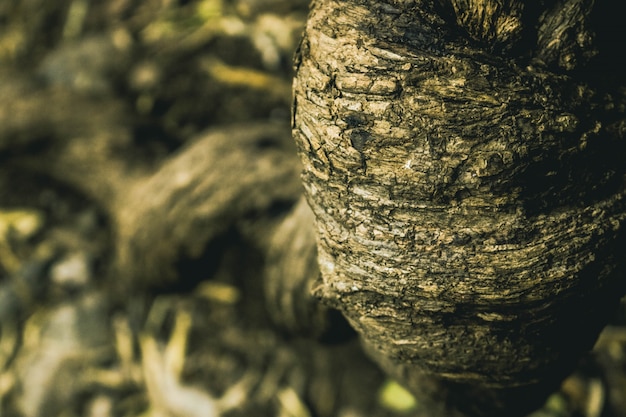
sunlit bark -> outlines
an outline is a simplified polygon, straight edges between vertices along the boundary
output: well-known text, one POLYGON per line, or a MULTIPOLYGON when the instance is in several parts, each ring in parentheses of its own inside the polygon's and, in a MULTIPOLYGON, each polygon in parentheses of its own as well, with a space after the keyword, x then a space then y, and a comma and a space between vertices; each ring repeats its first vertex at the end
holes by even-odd
POLYGON ((315 0, 296 62, 293 129, 303 164, 306 194, 317 220, 319 261, 322 277, 314 291, 326 303, 342 311, 375 359, 423 398, 433 402, 433 413, 478 415, 523 414, 541 403, 593 342, 623 290, 616 271, 620 230, 625 219, 624 161, 624 99, 620 81, 601 58, 603 45, 595 42, 593 1, 542 2, 528 7, 522 1, 353 1, 315 0))

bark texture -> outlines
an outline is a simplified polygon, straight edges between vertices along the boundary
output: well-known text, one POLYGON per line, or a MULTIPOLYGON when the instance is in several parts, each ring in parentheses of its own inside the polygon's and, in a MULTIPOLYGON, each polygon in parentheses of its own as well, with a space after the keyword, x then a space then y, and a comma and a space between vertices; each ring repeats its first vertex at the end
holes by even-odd
POLYGON ((608 67, 593 60, 598 53, 590 25, 594 2, 578 1, 540 2, 530 7, 519 1, 437 1, 315 0, 296 62, 293 132, 304 167, 305 192, 317 220, 319 262, 322 277, 313 292, 328 304, 341 310, 363 339, 365 346, 384 368, 400 377, 417 394, 443 404, 441 414, 495 415, 502 412, 521 415, 537 405, 569 371, 581 353, 589 349, 625 286, 619 272, 617 250, 625 217, 624 163, 624 90, 608 67))

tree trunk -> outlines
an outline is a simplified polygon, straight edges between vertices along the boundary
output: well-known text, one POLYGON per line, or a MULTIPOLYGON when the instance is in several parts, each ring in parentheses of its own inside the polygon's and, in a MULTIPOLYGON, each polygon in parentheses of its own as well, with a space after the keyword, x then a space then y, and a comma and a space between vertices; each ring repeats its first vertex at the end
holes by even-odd
POLYGON ((594 341, 625 288, 618 267, 621 230, 626 214, 624 180, 625 83, 618 71, 610 31, 598 24, 610 15, 587 0, 543 1, 528 7, 522 1, 469 0, 418 0, 410 2, 367 0, 314 0, 296 63, 293 129, 304 169, 306 196, 316 218, 321 279, 313 290, 324 302, 341 310, 360 335, 370 355, 433 407, 433 415, 523 415, 541 403, 594 341))

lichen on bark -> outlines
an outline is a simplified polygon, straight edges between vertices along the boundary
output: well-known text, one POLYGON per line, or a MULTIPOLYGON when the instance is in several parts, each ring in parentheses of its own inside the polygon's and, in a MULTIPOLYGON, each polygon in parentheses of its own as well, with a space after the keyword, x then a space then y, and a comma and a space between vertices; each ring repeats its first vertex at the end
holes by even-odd
MULTIPOLYGON (((509 21, 474 13, 462 2, 413 1, 407 2, 315 0, 296 61, 293 132, 304 167, 303 179, 308 200, 316 217, 321 278, 314 293, 343 312, 378 362, 419 393, 425 376, 450 389, 447 401, 454 396, 469 397, 479 390, 493 393, 492 402, 463 412, 479 414, 526 410, 516 393, 532 391, 538 402, 569 370, 580 354, 591 346, 610 307, 616 303, 623 286, 617 277, 617 247, 624 218, 624 137, 615 127, 624 124, 623 108, 607 105, 603 90, 577 75, 549 69, 564 62, 559 52, 571 49, 540 41, 521 55, 513 56, 498 44, 519 41, 500 26, 509 21), (458 18, 451 20, 448 11, 455 10, 458 18)), ((566 29, 586 31, 585 19, 557 19, 560 8, 583 2, 562 2, 538 16, 539 21, 573 26, 566 29)), ((524 18, 522 2, 509 1, 507 8, 495 10, 524 18)))

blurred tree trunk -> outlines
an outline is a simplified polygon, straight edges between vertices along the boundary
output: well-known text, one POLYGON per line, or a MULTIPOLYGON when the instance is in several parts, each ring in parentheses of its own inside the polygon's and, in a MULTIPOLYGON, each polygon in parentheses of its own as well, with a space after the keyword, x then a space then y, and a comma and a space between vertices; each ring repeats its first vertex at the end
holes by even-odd
POLYGON ((542 403, 585 351, 589 349, 624 289, 618 273, 620 230, 625 218, 624 77, 619 73, 617 41, 623 39, 608 11, 586 0, 526 2, 511 0, 420 0, 407 2, 376 0, 316 0, 313 4, 296 62, 293 129, 303 163, 306 194, 317 220, 319 261, 322 276, 314 291, 324 302, 343 311, 376 361, 432 406, 432 415, 523 415, 542 403))

